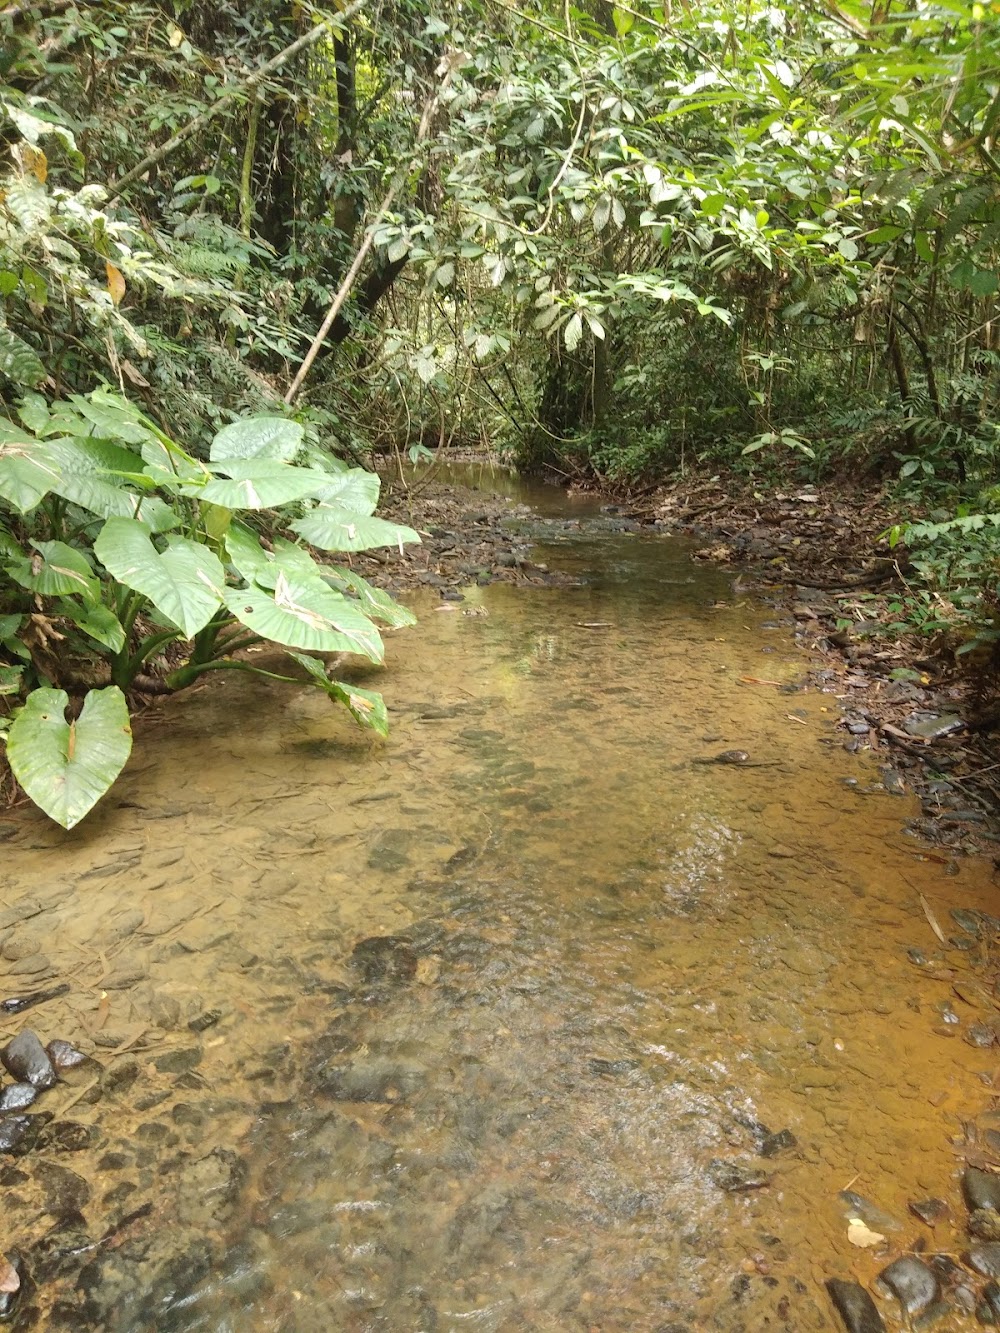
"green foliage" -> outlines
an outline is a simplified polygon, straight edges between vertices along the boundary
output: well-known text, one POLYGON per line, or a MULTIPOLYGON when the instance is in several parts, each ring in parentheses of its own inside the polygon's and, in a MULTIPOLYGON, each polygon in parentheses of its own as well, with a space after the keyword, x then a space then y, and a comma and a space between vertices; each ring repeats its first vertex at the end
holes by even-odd
POLYGON ((295 509, 271 515, 272 525, 291 531, 317 515, 328 549, 358 550, 419 539, 414 531, 372 517, 378 479, 359 470, 300 466, 293 461, 302 444, 303 428, 288 418, 257 417, 229 425, 213 438, 205 464, 189 453, 122 397, 101 390, 48 405, 36 398, 25 399, 20 414, 35 430, 8 424, 0 453, 0 646, 0 692, 16 711, 6 742, 12 770, 33 800, 69 828, 103 795, 128 757, 125 694, 161 662, 164 688, 182 689, 208 670, 240 669, 279 679, 297 679, 254 667, 238 651, 265 639, 287 650, 311 683, 346 705, 353 718, 384 735, 387 717, 377 696, 328 679, 324 665, 306 653, 346 653, 381 662, 384 648, 375 622, 398 626, 412 623, 411 613, 349 571, 323 566, 296 540, 275 536, 268 547, 241 515, 295 502, 295 509), (48 686, 71 663, 95 680, 105 671, 112 686, 91 692, 77 722, 65 722, 66 693, 48 686), (330 526, 328 493, 335 494, 344 544, 330 526))
POLYGON ((64 691, 45 688, 34 689, 16 715, 6 737, 7 756, 15 777, 32 800, 64 828, 70 829, 83 818, 115 782, 131 754, 132 738, 128 708, 123 693, 115 686, 88 692, 78 717, 67 722, 65 714, 70 700, 64 691))

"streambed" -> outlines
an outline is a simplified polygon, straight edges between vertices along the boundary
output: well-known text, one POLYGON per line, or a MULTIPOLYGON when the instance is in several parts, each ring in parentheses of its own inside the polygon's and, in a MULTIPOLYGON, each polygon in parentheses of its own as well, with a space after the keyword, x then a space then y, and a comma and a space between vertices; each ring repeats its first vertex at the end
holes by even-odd
MULTIPOLYGON (((917 805, 879 790, 877 768, 839 746, 834 698, 800 689, 808 666, 784 627, 671 538, 616 532, 584 506, 547 494, 530 526, 538 560, 580 579, 574 587, 470 587, 461 603, 413 593, 420 626, 390 639, 388 668, 378 677, 395 723, 389 743, 375 746, 320 697, 234 676, 167 705, 142 725, 141 743, 115 794, 70 835, 21 809, 1 823, 0 938, 7 993, 68 983, 69 993, 2 1022, 5 1038, 24 1028, 72 1041, 93 1058, 38 1100, 35 1144, 0 1160, 9 1245, 19 1245, 29 1274, 16 1319, 20 1328, 138 1330, 659 1330, 839 1329, 823 1281, 853 1275, 865 1282, 915 1243, 955 1256, 968 1246, 958 1183, 970 1121, 991 1107, 997 1052, 962 1039, 991 1016, 986 942, 958 929, 949 911, 998 911, 990 865, 966 858, 946 864, 901 827, 917 805), (886 1241, 869 1252, 852 1245, 840 1192, 849 1187, 884 1212, 886 1241), (907 1202, 931 1195, 952 1209, 933 1230, 907 1214, 907 1202), (751 764, 700 763, 730 749, 748 753, 751 764), (935 939, 923 904, 961 948, 935 939)), ((952 1307, 934 1327, 971 1329, 974 1318, 952 1307)))

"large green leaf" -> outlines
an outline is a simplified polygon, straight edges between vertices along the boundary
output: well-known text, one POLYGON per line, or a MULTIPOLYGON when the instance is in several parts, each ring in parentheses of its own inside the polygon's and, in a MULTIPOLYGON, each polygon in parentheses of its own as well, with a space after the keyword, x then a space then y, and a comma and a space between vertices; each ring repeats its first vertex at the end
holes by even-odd
POLYGON ((137 521, 112 517, 105 524, 95 542, 95 554, 111 575, 121 583, 146 597, 168 621, 190 638, 205 626, 223 602, 225 572, 217 556, 207 547, 181 537, 170 538, 165 552, 160 553, 152 543, 147 529, 137 521))
POLYGON ((67 404, 61 403, 56 407, 57 420, 67 433, 88 437, 98 437, 107 442, 119 441, 138 446, 158 438, 154 426, 146 422, 138 408, 117 394, 105 389, 100 389, 88 396, 72 394, 68 401, 76 411, 76 416, 67 409, 67 404))
POLYGON ((354 572, 340 566, 332 566, 324 571, 325 577, 335 579, 343 589, 356 596, 362 608, 368 616, 394 628, 415 625, 418 619, 411 611, 397 602, 385 591, 373 586, 354 572))
POLYGON ((399 546, 408 542, 420 542, 420 536, 409 527, 392 523, 373 516, 362 515, 338 505, 320 504, 289 526, 312 545, 324 550, 354 552, 385 546, 399 546))
POLYGON ((288 462, 299 452, 304 434, 303 427, 290 419, 274 416, 261 415, 238 421, 224 428, 214 438, 209 450, 212 463, 227 459, 265 458, 288 462))
POLYGON ((101 604, 84 607, 64 599, 58 605, 59 613, 69 619, 86 635, 113 652, 118 653, 124 648, 127 641, 124 629, 117 617, 109 608, 101 604))
POLYGON ((263 587, 274 586, 268 583, 269 573, 273 564, 273 556, 262 547, 257 533, 243 524, 234 521, 225 535, 225 546, 228 559, 239 575, 249 583, 256 583, 263 587))
POLYGON ((322 661, 302 653, 290 652, 290 656, 305 668, 314 682, 332 698, 344 704, 356 722, 374 731, 384 739, 388 734, 388 715, 384 700, 380 693, 366 690, 348 683, 333 681, 328 678, 325 665, 322 661))
POLYGON ((314 495, 329 479, 327 474, 315 470, 300 468, 279 461, 267 459, 233 459, 213 463, 213 469, 228 475, 211 480, 203 486, 182 488, 183 493, 225 508, 257 510, 273 508, 314 495))
POLYGON ((0 322, 0 373, 17 385, 33 388, 45 378, 45 367, 33 349, 5 325, 0 322))
POLYGON ((243 524, 233 524, 226 535, 226 547, 229 558, 239 574, 249 583, 253 583, 262 588, 273 590, 280 574, 301 579, 322 579, 327 572, 306 549, 281 538, 274 538, 272 551, 265 550, 254 532, 243 524))
POLYGON ((102 518, 137 518, 152 532, 163 532, 179 525, 180 520, 174 511, 157 496, 137 494, 123 484, 122 477, 139 475, 142 465, 139 456, 127 449, 103 439, 63 437, 46 441, 37 447, 53 467, 55 474, 49 488, 59 496, 102 518))
POLYGON ((335 476, 315 494, 317 498, 326 503, 341 505, 344 509, 365 515, 373 514, 377 505, 380 491, 380 479, 377 474, 359 468, 355 468, 335 476))
POLYGON ((68 696, 63 690, 37 689, 29 695, 23 708, 17 713, 6 739, 7 755, 14 776, 30 798, 58 823, 68 830, 80 821, 112 786, 130 756, 132 741, 128 710, 124 695, 116 686, 88 692, 79 718, 74 722, 65 721, 68 696))
POLYGON ((7 440, 0 444, 0 496, 22 514, 28 513, 36 507, 59 479, 57 471, 36 440, 17 440, 7 440))
POLYGON ((19 694, 25 667, 0 664, 0 698, 19 694))
POLYGON ((100 595, 100 585, 90 564, 82 552, 61 541, 38 542, 32 541, 36 556, 24 556, 7 564, 7 572, 21 586, 41 596, 60 596, 71 594, 82 596, 86 602, 96 603, 100 595))
POLYGON ((245 590, 227 589, 224 602, 238 620, 260 636, 286 647, 303 649, 309 652, 343 652, 358 653, 376 662, 383 661, 384 649, 378 630, 352 602, 329 588, 320 580, 279 573, 273 592, 253 585, 245 590))

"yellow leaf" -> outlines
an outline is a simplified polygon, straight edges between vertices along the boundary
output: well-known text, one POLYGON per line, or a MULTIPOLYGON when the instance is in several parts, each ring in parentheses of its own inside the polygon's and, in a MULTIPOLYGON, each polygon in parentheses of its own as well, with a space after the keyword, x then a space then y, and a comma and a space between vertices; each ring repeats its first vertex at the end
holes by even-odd
POLYGON ((45 184, 47 177, 47 161, 45 153, 39 148, 24 143, 21 147, 21 158, 23 167, 26 173, 33 175, 41 184, 45 184))
POLYGON ((860 1219, 852 1217, 849 1221, 847 1236, 851 1244, 860 1248, 872 1248, 885 1241, 885 1236, 872 1230, 860 1219))
POLYGON ((123 275, 110 261, 106 261, 106 269, 108 289, 113 302, 116 307, 120 304, 126 292, 126 283, 123 275))
POLYGON ((182 29, 176 25, 171 23, 168 27, 169 41, 170 46, 175 49, 180 46, 184 39, 184 34, 182 29))

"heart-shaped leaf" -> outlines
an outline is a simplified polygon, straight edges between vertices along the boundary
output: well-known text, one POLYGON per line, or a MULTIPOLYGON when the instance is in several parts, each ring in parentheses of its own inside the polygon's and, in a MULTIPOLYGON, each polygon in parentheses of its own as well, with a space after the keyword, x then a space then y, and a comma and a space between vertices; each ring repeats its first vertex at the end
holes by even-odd
POLYGON ((224 428, 214 437, 210 449, 211 462, 229 459, 267 458, 288 461, 295 457, 301 446, 305 430, 301 425, 286 418, 263 415, 238 421, 224 428))
POLYGON ((236 619, 262 637, 286 647, 303 649, 309 652, 344 652, 357 653, 380 663, 384 656, 383 644, 376 628, 352 601, 327 587, 321 580, 302 577, 293 571, 289 576, 279 572, 273 592, 254 586, 244 590, 227 589, 225 603, 236 619))
POLYGON ((385 546, 394 546, 409 542, 420 543, 420 536, 409 527, 392 523, 377 517, 364 515, 338 504, 319 504, 289 526, 313 546, 324 550, 354 552, 385 546))
POLYGON ((95 554, 111 575, 121 583, 146 597, 168 621, 190 638, 205 626, 222 604, 226 572, 217 556, 204 545, 177 536, 171 539, 162 555, 152 543, 148 531, 141 523, 131 519, 111 518, 105 524, 94 545, 95 554))
POLYGON ((316 470, 296 467, 275 459, 222 460, 212 465, 213 470, 226 473, 225 477, 217 477, 201 486, 186 486, 181 488, 182 493, 225 508, 258 510, 278 507, 316 494, 329 480, 328 474, 316 470))
POLYGON ((68 830, 78 823, 111 787, 122 770, 131 752, 132 740, 128 710, 124 695, 117 686, 88 691, 79 719, 71 723, 64 718, 69 696, 62 690, 38 689, 31 693, 11 724, 6 743, 8 761, 17 781, 32 800, 54 820, 68 830))

